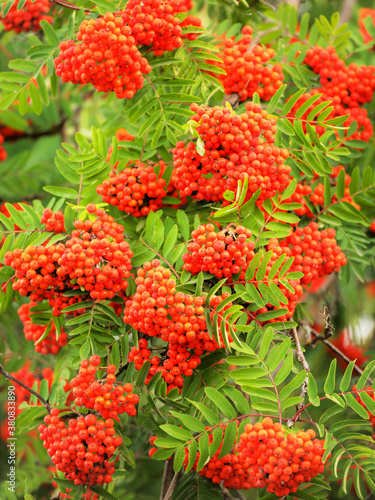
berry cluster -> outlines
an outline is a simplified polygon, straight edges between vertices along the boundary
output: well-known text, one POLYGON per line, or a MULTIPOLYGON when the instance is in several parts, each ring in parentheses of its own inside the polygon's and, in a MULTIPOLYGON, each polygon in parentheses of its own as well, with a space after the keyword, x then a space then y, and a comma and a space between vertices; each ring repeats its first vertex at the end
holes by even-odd
MULTIPOLYGON (((345 61, 341 60, 332 46, 324 48, 318 46, 310 49, 306 52, 305 63, 312 68, 315 73, 319 74, 320 80, 320 87, 315 89, 299 98, 290 113, 290 117, 293 117, 302 104, 310 97, 319 93, 323 94, 305 113, 302 117, 305 121, 312 109, 323 102, 328 100, 332 101, 333 109, 326 119, 331 119, 339 116, 350 115, 344 123, 344 127, 349 127, 355 120, 358 125, 357 130, 350 136, 346 136, 345 139, 359 139, 367 142, 373 134, 373 127, 365 109, 360 106, 372 100, 375 89, 375 66, 358 66, 354 63, 345 66, 345 61)), ((317 124, 316 131, 321 136, 325 131, 325 127, 317 124)), ((325 109, 318 112, 318 117, 325 109)), ((304 128, 307 123, 303 122, 304 128)))
MULTIPOLYGON (((196 145, 191 142, 186 145, 182 142, 178 142, 173 150, 175 173, 173 177, 176 187, 180 192, 180 196, 192 196, 198 200, 217 201, 222 201, 226 190, 236 192, 239 180, 248 179, 247 201, 256 190, 261 189, 261 193, 258 199, 259 205, 266 199, 274 196, 277 191, 282 192, 290 182, 290 176, 291 168, 283 163, 289 155, 288 151, 274 146, 276 129, 276 120, 258 105, 251 102, 246 102, 246 112, 239 115, 233 114, 230 109, 217 106, 210 108, 194 104, 190 107, 196 114, 191 117, 191 125, 199 137, 198 142, 201 146, 202 154, 198 153, 196 145)), ((230 203, 224 200, 224 204, 230 203)))
POLYGON ((59 267, 57 271, 58 275, 65 279, 70 280, 72 285, 76 284, 83 288, 90 293, 91 298, 100 300, 113 298, 115 294, 125 290, 129 284, 126 279, 130 276, 132 252, 128 243, 124 241, 123 226, 114 222, 113 218, 91 204, 87 208, 90 213, 94 213, 96 217, 94 221, 88 220, 76 220, 70 237, 66 242, 63 253, 58 260, 59 267))
POLYGON ((13 30, 17 33, 24 31, 25 32, 41 30, 40 23, 43 19, 52 24, 53 18, 47 14, 50 10, 50 4, 49 0, 35 0, 33 3, 32 0, 27 0, 21 9, 19 11, 18 8, 19 0, 16 0, 13 4, 5 18, 0 16, 3 26, 6 31, 13 30))
POLYGON ((268 492, 273 493, 280 497, 286 496, 297 491, 298 487, 303 483, 307 483, 319 473, 324 471, 322 457, 324 453, 323 444, 320 440, 315 439, 315 432, 310 429, 306 432, 302 431, 285 435, 286 430, 281 424, 273 422, 271 418, 266 417, 262 421, 255 424, 247 424, 235 448, 248 471, 251 487, 266 487, 268 492))
MULTIPOLYGON (((219 346, 215 339, 210 338, 204 313, 204 297, 187 295, 176 291, 176 282, 171 277, 171 271, 162 267, 157 259, 144 264, 143 269, 138 269, 136 281, 137 289, 132 298, 127 301, 124 311, 124 322, 129 324, 139 332, 149 336, 161 338, 168 345, 165 359, 159 360, 151 357, 151 351, 147 348, 148 344, 142 341, 138 350, 133 346, 129 358, 134 361, 138 370, 149 358, 151 362, 150 376, 161 370, 164 380, 169 384, 169 390, 175 387, 181 387, 183 383, 182 375, 188 376, 192 374, 191 370, 200 364, 200 356, 208 352, 212 352, 224 345, 221 337, 219 346)), ((212 320, 216 308, 229 294, 224 292, 221 297, 212 297, 210 301, 210 315, 212 320)), ((228 303, 218 314, 219 330, 225 312, 232 304, 228 303)), ((228 332, 229 342, 233 340, 228 332)))
POLYGON ((53 322, 51 322, 50 326, 46 325, 44 326, 31 323, 30 312, 30 308, 36 306, 37 302, 31 302, 28 304, 23 304, 18 310, 18 315, 23 323, 24 333, 26 339, 35 343, 35 351, 44 355, 50 354, 57 355, 61 348, 67 344, 68 337, 63 328, 57 338, 56 328, 53 322), (43 336, 45 338, 40 341, 43 336), (47 332, 47 336, 44 336, 47 332))
POLYGON ((104 380, 96 380, 96 374, 101 361, 100 356, 94 355, 89 358, 91 359, 81 361, 81 363, 78 375, 69 382, 73 388, 74 402, 77 406, 84 406, 99 413, 105 419, 110 418, 119 421, 118 415, 126 413, 130 416, 136 415, 136 410, 135 405, 139 400, 139 395, 132 393, 133 387, 131 384, 119 385, 114 386, 116 379, 115 373, 116 369, 116 365, 109 365, 105 368, 99 368, 108 372, 104 380))
POLYGON ((252 236, 252 232, 242 226, 228 227, 216 233, 214 224, 199 225, 192 233, 192 242, 188 243, 187 248, 188 252, 183 255, 184 264, 182 268, 194 274, 197 274, 202 271, 211 273, 218 278, 230 277, 234 274, 241 273, 240 280, 253 256, 254 243, 247 240, 252 236))
POLYGON ((85 20, 81 23, 77 37, 78 44, 73 40, 64 41, 60 43, 60 53, 54 62, 57 75, 65 82, 69 81, 75 84, 84 84, 91 83, 98 91, 107 92, 114 91, 117 98, 132 98, 138 89, 142 88, 144 79, 142 74, 151 72, 151 67, 136 47, 131 28, 127 26, 121 16, 108 13, 97 19, 85 20))
POLYGON ((260 44, 250 48, 253 30, 250 26, 245 26, 242 30, 242 37, 237 42, 232 38, 225 39, 222 51, 218 54, 224 62, 220 63, 211 60, 211 63, 223 69, 226 73, 218 76, 224 87, 224 92, 229 95, 234 93, 239 94, 239 101, 245 101, 257 93, 262 100, 267 101, 271 98, 282 84, 284 77, 282 72, 282 68, 278 63, 272 66, 267 62, 275 56, 275 51, 271 48, 264 49, 260 44))
POLYGON ((13 289, 18 291, 23 296, 29 296, 32 301, 40 301, 44 299, 52 297, 54 289, 59 287, 63 280, 57 273, 58 261, 65 251, 65 245, 61 243, 47 247, 42 245, 38 246, 29 245, 25 250, 17 249, 5 253, 4 260, 5 265, 11 266, 15 271, 15 280, 13 284, 13 289))
POLYGON ((292 270, 305 273, 300 283, 306 285, 310 284, 313 279, 330 274, 338 270, 347 263, 346 258, 341 249, 337 244, 335 237, 336 231, 331 228, 320 231, 317 223, 312 222, 304 228, 297 227, 286 239, 279 242, 283 252, 290 256, 294 257, 292 270))
POLYGON ((102 184, 97 187, 96 192, 102 196, 103 201, 117 207, 120 210, 137 217, 147 216, 149 212, 158 210, 162 205, 162 199, 167 194, 165 188, 166 182, 161 176, 165 169, 165 164, 161 161, 159 165, 147 166, 140 164, 136 164, 135 168, 127 168, 121 172, 111 171, 109 179, 105 179, 102 184), (158 173, 155 171, 158 167, 158 173))
POLYGON ((125 11, 121 14, 125 24, 129 26, 137 43, 143 45, 150 46, 156 56, 160 56, 166 51, 171 51, 182 46, 182 30, 179 19, 173 15, 175 12, 173 0, 169 2, 162 0, 128 0, 125 11))
POLYGON ((43 210, 43 214, 41 218, 41 222, 45 224, 45 230, 53 232, 56 234, 60 233, 65 232, 64 221, 64 214, 60 211, 56 211, 54 214, 51 209, 47 208, 43 210))
POLYGON ((64 473, 65 477, 77 485, 84 484, 93 485, 97 484, 101 485, 112 481, 112 476, 115 471, 114 463, 111 459, 118 448, 122 443, 122 439, 116 435, 113 419, 100 420, 92 414, 74 419, 70 419, 68 424, 59 416, 60 412, 57 408, 52 408, 51 415, 47 415, 44 419, 45 424, 39 425, 40 438, 57 469, 64 473))

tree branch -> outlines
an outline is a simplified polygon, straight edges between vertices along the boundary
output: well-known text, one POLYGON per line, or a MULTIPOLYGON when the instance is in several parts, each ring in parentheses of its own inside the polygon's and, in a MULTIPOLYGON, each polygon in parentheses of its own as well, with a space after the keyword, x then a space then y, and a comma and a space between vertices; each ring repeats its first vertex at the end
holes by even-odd
MULTIPOLYGON (((162 499, 165 500, 171 500, 172 498, 173 493, 180 475, 180 471, 176 473, 175 473, 164 498, 162 499)), ((171 460, 168 462, 172 462, 171 460)))
POLYGON ((296 328, 292 328, 292 333, 296 346, 297 358, 302 367, 307 373, 306 377, 302 385, 300 397, 303 398, 301 402, 296 405, 297 415, 296 420, 290 419, 287 423, 288 427, 292 427, 299 417, 299 412, 304 406, 304 402, 307 394, 308 384, 308 373, 310 372, 310 368, 302 350, 297 330, 296 328))
POLYGON ((38 398, 39 400, 47 410, 50 414, 52 408, 47 401, 32 389, 30 388, 14 377, 4 369, 4 368, 0 363, 0 374, 4 375, 8 380, 11 380, 21 386, 29 392, 38 398))
MULTIPOLYGON (((67 1, 63 0, 50 0, 51 2, 57 5, 74 10, 81 10, 81 7, 79 7, 67 1)), ((84 8, 84 12, 90 12, 90 9, 84 8)))

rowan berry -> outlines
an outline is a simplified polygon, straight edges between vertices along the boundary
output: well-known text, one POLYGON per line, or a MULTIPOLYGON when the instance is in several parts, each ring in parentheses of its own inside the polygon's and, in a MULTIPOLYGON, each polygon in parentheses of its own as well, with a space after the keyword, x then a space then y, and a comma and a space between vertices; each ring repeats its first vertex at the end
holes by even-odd
POLYGON ((32 0, 27 0, 19 11, 18 8, 19 0, 16 0, 5 17, 0 16, 3 26, 6 31, 13 30, 17 33, 33 31, 37 31, 41 29, 40 24, 42 20, 52 23, 53 19, 50 15, 46 15, 50 11, 51 3, 47 0, 35 0, 33 3, 32 0))

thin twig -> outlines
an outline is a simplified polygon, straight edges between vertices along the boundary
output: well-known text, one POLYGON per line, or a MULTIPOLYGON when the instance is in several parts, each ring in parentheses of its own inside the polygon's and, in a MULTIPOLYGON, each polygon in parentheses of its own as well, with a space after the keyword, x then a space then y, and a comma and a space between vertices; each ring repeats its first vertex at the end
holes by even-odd
POLYGON ((169 490, 171 484, 173 480, 173 460, 168 460, 165 462, 163 474, 162 483, 160 494, 160 500, 165 500, 165 498, 169 490))
MULTIPOLYGON (((57 5, 74 10, 81 10, 81 7, 79 7, 67 1, 63 0, 50 0, 51 2, 57 5)), ((92 9, 84 8, 84 12, 90 12, 91 10, 92 9)))
MULTIPOLYGON (((315 342, 310 344, 313 348, 318 340, 323 343, 343 360, 348 364, 353 361, 348 357, 339 349, 322 335, 308 325, 303 324, 302 327, 307 331, 316 337, 314 338, 315 342)), ((356 372, 360 375, 362 375, 363 371, 355 362, 353 367, 356 372)), ((372 385, 373 382, 371 378, 367 378, 372 385)))
POLYGON ((42 403, 49 413, 50 413, 52 408, 46 400, 36 392, 11 375, 10 373, 6 371, 2 365, 0 363, 0 374, 4 375, 8 380, 11 380, 21 386, 29 392, 38 398, 41 403, 42 403))
MULTIPOLYGON (((310 368, 302 350, 297 330, 296 328, 292 328, 292 334, 296 345, 297 359, 300 364, 305 371, 306 369, 306 377, 302 384, 300 397, 302 397, 302 401, 296 405, 297 412, 301 410, 304 406, 304 402, 307 394, 308 384, 308 373, 310 372, 310 368)), ((299 413, 296 420, 290 419, 287 424, 291 428, 298 419, 299 413)))
POLYGON ((141 238, 141 243, 145 246, 150 250, 152 251, 162 260, 168 265, 178 279, 180 278, 177 272, 169 262, 158 252, 150 246, 142 239, 141 238))
POLYGON ((172 498, 173 493, 177 484, 180 474, 180 470, 179 472, 175 473, 165 496, 163 500, 171 500, 172 498))

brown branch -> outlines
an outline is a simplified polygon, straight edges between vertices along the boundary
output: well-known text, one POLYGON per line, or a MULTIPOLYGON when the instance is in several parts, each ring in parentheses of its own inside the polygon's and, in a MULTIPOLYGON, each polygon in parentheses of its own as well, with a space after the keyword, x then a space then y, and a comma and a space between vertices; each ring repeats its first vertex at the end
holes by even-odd
POLYGON ((175 473, 164 498, 163 500, 171 500, 172 498, 173 493, 176 487, 178 480, 180 476, 180 470, 179 472, 175 473))
MULTIPOLYGON (((353 361, 348 357, 344 353, 328 340, 325 336, 320 334, 319 332, 312 328, 308 325, 302 323, 302 326, 307 332, 311 334, 315 337, 309 345, 314 348, 316 343, 320 341, 323 343, 343 360, 348 364, 353 361)), ((363 371, 355 362, 353 367, 356 372, 360 375, 362 375, 363 371)), ((373 381, 369 378, 369 380, 372 385, 373 381)))
MULTIPOLYGON (((57 5, 74 10, 81 10, 81 7, 79 7, 67 1, 63 0, 50 0, 51 2, 57 5)), ((91 10, 92 9, 83 8, 84 12, 90 12, 91 10)))
POLYGON ((302 384, 300 397, 302 397, 302 401, 296 405, 297 414, 297 418, 295 420, 291 419, 287 422, 288 427, 292 427, 299 417, 299 413, 304 406, 304 402, 307 394, 308 384, 308 373, 310 372, 310 368, 302 350, 297 330, 296 328, 292 328, 292 334, 296 345, 297 359, 301 365, 303 369, 307 371, 306 377, 302 384))
POLYGON ((52 408, 46 400, 36 392, 11 375, 9 372, 5 371, 4 367, 0 364, 0 374, 4 375, 8 380, 11 380, 21 386, 29 392, 38 398, 39 400, 47 410, 50 414, 52 408))
POLYGON ((341 25, 350 21, 352 16, 352 13, 357 2, 357 0, 344 0, 342 8, 340 14, 340 23, 341 25))
POLYGON ((167 495, 172 484, 174 478, 173 475, 173 460, 167 460, 165 463, 162 481, 162 483, 160 495, 160 500, 165 500, 167 499, 167 495))

